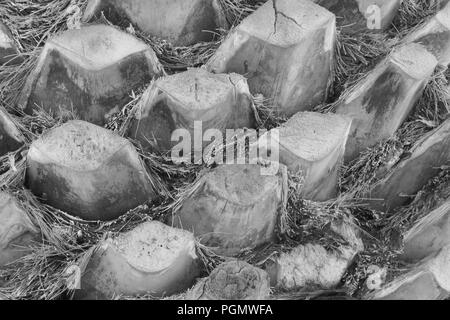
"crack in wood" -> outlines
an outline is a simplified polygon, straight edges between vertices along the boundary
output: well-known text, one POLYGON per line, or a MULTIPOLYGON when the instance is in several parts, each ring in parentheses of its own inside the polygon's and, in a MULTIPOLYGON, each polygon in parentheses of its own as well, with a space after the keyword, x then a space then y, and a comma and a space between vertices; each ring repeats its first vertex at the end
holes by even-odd
POLYGON ((272 0, 273 8, 275 13, 274 26, 274 33, 278 32, 277 31, 278 16, 281 16, 290 21, 296 24, 299 28, 303 29, 303 27, 293 18, 278 10, 277 1, 278 0, 272 0))

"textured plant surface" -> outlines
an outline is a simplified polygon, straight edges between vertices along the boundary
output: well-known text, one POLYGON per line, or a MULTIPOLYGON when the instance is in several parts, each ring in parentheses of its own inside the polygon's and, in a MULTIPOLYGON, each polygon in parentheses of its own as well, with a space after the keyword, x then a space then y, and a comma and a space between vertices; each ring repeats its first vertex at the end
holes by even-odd
MULTIPOLYGON (((16 152, 0 158, 0 188, 16 195, 34 223, 41 228, 44 244, 37 244, 32 253, 0 272, 0 294, 8 298, 57 299, 72 296, 66 285, 71 279, 70 267, 74 265, 83 266, 99 241, 109 235, 128 230, 148 219, 161 220, 175 211, 181 202, 194 192, 207 166, 174 165, 166 155, 146 152, 134 141, 159 193, 159 197, 153 202, 137 208, 113 222, 106 223, 82 221, 41 203, 23 187, 25 172, 25 159, 30 143, 49 130, 76 116, 58 118, 41 110, 26 116, 15 105, 26 78, 35 65, 42 47, 50 37, 65 30, 78 27, 87 0, 30 0, 12 1, 0 0, 0 18, 10 29, 23 61, 19 66, 0 66, 0 104, 11 113, 14 121, 26 138, 26 145, 16 152)), ((448 117, 450 108, 445 98, 450 75, 447 70, 437 69, 415 109, 394 137, 368 150, 341 172, 340 198, 326 203, 316 203, 300 199, 298 195, 302 180, 295 176, 289 176, 289 190, 278 230, 278 242, 243 254, 240 258, 258 266, 275 255, 304 243, 318 243, 330 250, 335 250, 346 241, 330 231, 329 224, 344 217, 354 217, 355 226, 362 231, 366 248, 346 275, 341 287, 330 292, 313 288, 292 292, 274 292, 274 298, 287 299, 340 298, 358 297, 363 291, 368 267, 374 265, 388 268, 390 277, 406 270, 397 260, 401 235, 415 222, 450 195, 449 168, 441 168, 441 174, 430 182, 417 196, 413 203, 393 214, 371 211, 362 206, 360 197, 387 172, 407 155, 414 142, 438 126, 448 117)), ((338 30, 334 70, 327 104, 316 107, 318 112, 330 112, 342 96, 378 62, 396 46, 408 32, 420 25, 428 17, 436 12, 435 1, 405 0, 391 28, 382 34, 347 35, 338 30)), ((215 41, 186 47, 175 47, 166 41, 146 35, 125 20, 119 27, 138 37, 151 46, 168 74, 184 71, 188 68, 203 66, 230 30, 217 30, 215 41)), ((235 25, 266 1, 239 0, 219 0, 229 25, 235 25)), ((111 116, 106 128, 125 136, 133 110, 137 106, 144 89, 149 84, 144 84, 139 92, 130 92, 130 99, 120 112, 111 116)), ((288 120, 270 112, 270 100, 259 95, 252 99, 260 128, 273 128, 288 120)), ((204 262, 204 275, 226 259, 218 256, 199 244, 198 253, 204 262)), ((152 297, 137 297, 145 300, 152 297)))

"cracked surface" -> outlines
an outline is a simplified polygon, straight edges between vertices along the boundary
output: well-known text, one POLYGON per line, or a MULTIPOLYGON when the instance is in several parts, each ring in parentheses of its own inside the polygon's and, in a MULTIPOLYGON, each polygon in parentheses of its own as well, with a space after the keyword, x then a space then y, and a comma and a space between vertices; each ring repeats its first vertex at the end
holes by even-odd
POLYGON ((279 10, 278 11, 277 1, 279 0, 272 0, 273 8, 275 14, 274 21, 274 30, 275 34, 277 31, 278 17, 280 16, 286 19, 291 21, 295 24, 300 28, 303 28, 295 19, 282 12, 279 10))
POLYGON ((234 93, 234 86, 227 75, 218 75, 210 73, 203 69, 191 69, 187 71, 163 78, 158 82, 157 86, 168 95, 178 101, 188 110, 208 110, 219 104, 227 102, 234 93))
POLYGON ((277 0, 273 1, 269 1, 245 19, 238 27, 238 29, 272 44, 284 47, 288 47, 299 43, 310 34, 320 29, 327 27, 329 23, 334 23, 334 15, 325 9, 318 5, 306 0, 290 1, 292 0, 277 0))

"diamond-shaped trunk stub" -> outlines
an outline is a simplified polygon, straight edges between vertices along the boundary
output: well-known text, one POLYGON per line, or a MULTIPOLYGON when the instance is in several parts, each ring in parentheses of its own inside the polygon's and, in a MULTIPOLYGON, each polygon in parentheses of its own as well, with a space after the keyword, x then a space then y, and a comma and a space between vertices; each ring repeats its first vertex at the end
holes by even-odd
POLYGON ((208 69, 217 72, 233 72, 241 74, 248 78, 250 89, 253 94, 261 93, 267 98, 273 99, 273 106, 278 112, 288 115, 292 115, 299 111, 311 109, 325 100, 331 74, 335 42, 335 16, 318 5, 308 0, 278 0, 274 3, 270 0, 249 16, 229 34, 217 51, 207 64, 208 69), (275 14, 275 6, 278 14, 275 14))
POLYGON ((406 37, 403 42, 411 42, 418 43, 422 45, 437 58, 440 65, 446 66, 450 65, 450 3, 449 3, 426 23, 406 37))
POLYGON ((0 22, 0 66, 5 64, 9 65, 20 61, 17 57, 18 51, 10 32, 6 26, 0 22))
POLYGON ((365 298, 372 300, 444 300, 450 298, 450 276, 448 271, 450 268, 450 245, 439 251, 437 254, 431 256, 424 260, 419 264, 415 265, 411 271, 398 277, 381 289, 368 294, 365 298))
POLYGON ((217 253, 229 256, 233 256, 244 250, 249 249, 273 240, 276 222, 285 189, 282 175, 268 176, 261 175, 261 167, 257 165, 223 165, 211 171, 201 178, 191 196, 183 202, 181 208, 169 223, 194 232, 204 244, 213 248, 217 253))
POLYGON ((383 30, 389 27, 397 13, 402 1, 403 0, 312 0, 316 3, 327 9, 336 15, 336 22, 342 31, 349 33, 355 33, 371 31, 378 31, 383 30))
POLYGON ((200 264, 196 252, 196 242, 194 237, 190 232, 169 227, 159 222, 154 221, 145 223, 128 232, 111 239, 102 241, 88 263, 81 281, 81 289, 77 294, 79 298, 90 299, 111 299, 118 296, 125 296, 148 295, 155 297, 168 296, 182 292, 191 287, 195 280, 200 274, 200 264))
POLYGON ((9 194, 4 192, 0 192, 0 268, 5 266, 28 254, 31 250, 31 246, 40 238, 38 229, 33 224, 27 214, 22 208, 16 198, 9 194))
POLYGON ((437 59, 422 46, 418 44, 408 44, 397 49, 387 58, 379 64, 359 83, 338 102, 336 109, 337 114, 348 116, 354 120, 346 148, 345 162, 353 161, 363 151, 392 136, 402 124, 412 110, 415 104, 422 94, 424 89, 437 65, 437 59))
POLYGON ((445 203, 431 212, 415 224, 407 233, 404 238, 404 243, 403 258, 409 262, 417 262, 437 252, 450 244, 450 198, 445 203))
POLYGON ((111 220, 152 199, 154 195, 150 179, 133 145, 125 139, 105 129, 83 121, 71 121, 45 134, 33 143, 29 150, 27 158, 27 177, 28 185, 32 192, 54 207, 87 220, 111 220))
POLYGON ((24 143, 24 138, 13 121, 10 116, 4 108, 0 107, 0 157, 8 153, 8 152, 12 152, 18 150, 24 143))
POLYGON ((227 129, 252 128, 255 121, 253 111, 251 107, 251 99, 246 80, 242 76, 235 74, 213 74, 201 69, 191 69, 185 72, 162 78, 152 84, 142 98, 141 109, 137 111, 136 119, 131 129, 131 135, 139 140, 145 146, 155 148, 166 151, 180 141, 171 141, 172 133, 177 129, 187 129, 190 133, 192 145, 194 145, 194 139, 203 139, 194 134, 194 122, 201 122, 201 134, 209 129, 217 129, 223 132, 227 129))
POLYGON ((428 134, 416 143, 410 152, 410 156, 402 161, 382 179, 374 185, 371 191, 363 198, 371 199, 370 206, 374 209, 382 211, 392 211, 408 202, 412 201, 414 197, 428 181, 439 173, 439 168, 449 165, 450 161, 450 120, 446 120, 440 127, 428 134))
POLYGON ((355 227, 352 219, 347 218, 342 221, 335 221, 331 222, 331 230, 335 233, 343 238, 347 243, 331 250, 322 245, 311 242, 303 244, 287 252, 282 253, 271 261, 267 261, 265 266, 270 275, 272 285, 284 289, 309 289, 318 287, 322 289, 332 289, 339 285, 347 270, 353 262, 358 253, 363 251, 364 247, 358 231, 355 227))
POLYGON ((280 162, 288 167, 291 172, 300 173, 304 179, 302 193, 304 199, 320 201, 328 200, 336 196, 339 172, 342 162, 348 135, 352 121, 348 118, 332 114, 322 114, 310 112, 299 112, 281 127, 274 129, 260 138, 258 144, 260 154, 265 155, 269 154, 273 157, 278 147, 280 162))
POLYGON ((225 18, 218 0, 171 0, 173 1, 162 0, 91 0, 88 5, 83 18, 84 21, 89 21, 96 17, 100 17, 102 12, 109 21, 119 25, 123 20, 127 20, 143 31, 153 36, 168 40, 174 45, 179 46, 191 45, 199 42, 212 40, 216 29, 228 27, 225 18))
POLYGON ((99 124, 103 124, 108 116, 121 110, 124 105, 129 102, 131 92, 149 83, 154 78, 164 73, 152 49, 136 38, 113 27, 104 25, 90 25, 77 30, 69 30, 51 39, 45 46, 35 69, 30 76, 21 95, 19 106, 29 114, 38 106, 54 113, 75 112, 84 120, 99 124))
POLYGON ((212 271, 209 277, 200 280, 192 289, 187 292, 186 300, 265 300, 269 298, 270 292, 270 281, 269 276, 266 272, 247 263, 237 260, 224 263, 220 265, 212 271))

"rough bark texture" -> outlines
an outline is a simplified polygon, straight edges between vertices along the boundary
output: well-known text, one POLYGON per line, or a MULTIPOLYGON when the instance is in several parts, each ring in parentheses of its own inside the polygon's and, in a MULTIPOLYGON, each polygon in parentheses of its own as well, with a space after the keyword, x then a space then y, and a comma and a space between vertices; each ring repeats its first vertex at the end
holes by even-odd
POLYGON ((176 225, 192 232, 200 238, 201 242, 211 247, 220 254, 231 256, 273 240, 276 222, 279 216, 282 198, 285 191, 284 183, 282 175, 270 176, 263 176, 260 172, 261 168, 257 165, 223 165, 211 171, 203 177, 196 192, 184 202, 181 208, 171 222, 176 225))
POLYGON ((353 118, 352 127, 346 148, 345 161, 349 162, 358 157, 360 153, 386 139, 390 138, 397 130, 407 117, 420 97, 431 76, 437 65, 436 58, 422 46, 417 44, 410 44, 396 50, 387 58, 378 65, 339 102, 336 109, 336 113, 353 118))
POLYGON ((151 35, 168 40, 173 44, 177 46, 185 46, 194 44, 203 41, 210 41, 213 37, 213 33, 219 28, 226 28, 227 24, 217 0, 154 0, 150 1, 146 0, 91 0, 85 13, 83 20, 88 22, 103 13, 108 19, 114 23, 119 24, 125 19, 130 21, 143 31, 151 35))
POLYGON ((377 32, 384 30, 390 26, 400 6, 402 0, 312 0, 316 3, 327 9, 336 15, 337 24, 344 32, 356 34, 362 32, 366 32, 370 30, 377 32))
POLYGON ((101 125, 105 123, 108 117, 119 110, 130 100, 129 96, 132 90, 136 90, 156 77, 162 75, 162 69, 152 49, 136 38, 113 27, 104 25, 91 25, 78 30, 69 30, 47 42, 40 57, 35 69, 29 77, 20 98, 19 105, 26 112, 31 114, 37 105, 52 113, 61 114, 73 112, 79 115, 80 119, 101 125))
POLYGON ((352 224, 352 221, 348 220, 341 223, 333 223, 332 230, 343 237, 347 241, 346 245, 342 246, 336 250, 330 251, 318 244, 309 243, 299 246, 287 253, 283 253, 276 259, 274 263, 267 265, 270 276, 273 284, 284 289, 314 288, 319 287, 323 289, 333 289, 339 284, 342 278, 358 253, 364 250, 364 246, 358 232, 352 224))
POLYGON ((417 262, 437 252, 450 244, 450 198, 441 206, 434 210, 417 223, 406 235, 404 239, 404 247, 403 258, 409 262, 417 262))
POLYGON ((273 130, 259 139, 259 151, 264 155, 277 152, 275 148, 279 148, 279 158, 281 163, 287 166, 290 171, 295 174, 299 173, 304 179, 302 194, 303 198, 310 200, 323 201, 335 198, 337 194, 339 171, 341 167, 352 119, 332 114, 323 114, 308 112, 299 112, 281 127, 273 130))
POLYGON ((27 160, 28 167, 27 174, 28 188, 47 203, 70 214, 89 220, 111 220, 152 199, 154 195, 150 179, 133 145, 128 141, 101 127, 82 121, 71 121, 43 135, 32 144, 28 153, 27 160))
POLYGON ((236 74, 213 74, 201 69, 191 69, 185 72, 166 77, 157 81, 147 89, 129 134, 140 141, 145 148, 167 151, 179 143, 178 138, 172 140, 172 135, 176 129, 185 129, 189 131, 192 147, 195 139, 203 140, 203 134, 209 129, 217 129, 224 133, 226 129, 251 128, 255 126, 255 119, 251 104, 251 98, 246 79, 236 74), (201 136, 194 132, 195 121, 199 125, 201 136))
POLYGON ((432 178, 438 174, 439 168, 450 164, 450 120, 447 120, 438 128, 427 135, 418 142, 410 152, 410 156, 401 162, 383 179, 374 186, 367 198, 374 199, 369 202, 372 208, 384 211, 392 211, 401 206, 410 202, 418 191, 432 178))
POLYGON ((448 245, 435 255, 416 265, 413 270, 389 283, 384 288, 368 295, 366 299, 383 300, 444 300, 450 298, 450 277, 448 271, 448 267, 450 264, 450 248, 448 245))
POLYGON ((149 222, 141 225, 129 232, 112 239, 104 240, 94 253, 83 274, 79 298, 92 299, 110 299, 119 295, 132 296, 141 294, 156 297, 168 296, 185 291, 192 285, 199 272, 198 258, 195 253, 195 239, 191 233, 178 229, 171 228, 159 222, 149 222))
POLYGON ((208 69, 216 73, 233 72, 241 74, 248 78, 250 90, 253 94, 262 93, 265 97, 273 99, 273 108, 280 113, 290 116, 299 111, 311 109, 325 100, 329 79, 331 73, 335 40, 335 18, 333 14, 308 0, 291 1, 287 0, 270 0, 249 16, 231 32, 207 64, 208 69))
POLYGON ((22 60, 15 56, 18 54, 18 50, 14 42, 10 32, 6 26, 0 22, 0 65, 10 65, 19 63, 22 60))
POLYGON ((440 65, 447 66, 450 64, 450 2, 445 7, 426 23, 418 29, 406 37, 405 42, 413 42, 418 43, 426 47, 428 51, 434 54, 440 65))
POLYGON ((186 299, 189 300, 263 300, 268 299, 270 292, 270 282, 268 274, 264 271, 254 267, 244 262, 238 261, 232 261, 220 265, 214 269, 208 278, 201 279, 187 294, 186 299))
POLYGON ((10 116, 5 109, 0 107, 0 157, 8 153, 8 152, 12 152, 18 150, 24 143, 24 138, 12 120, 10 116))

